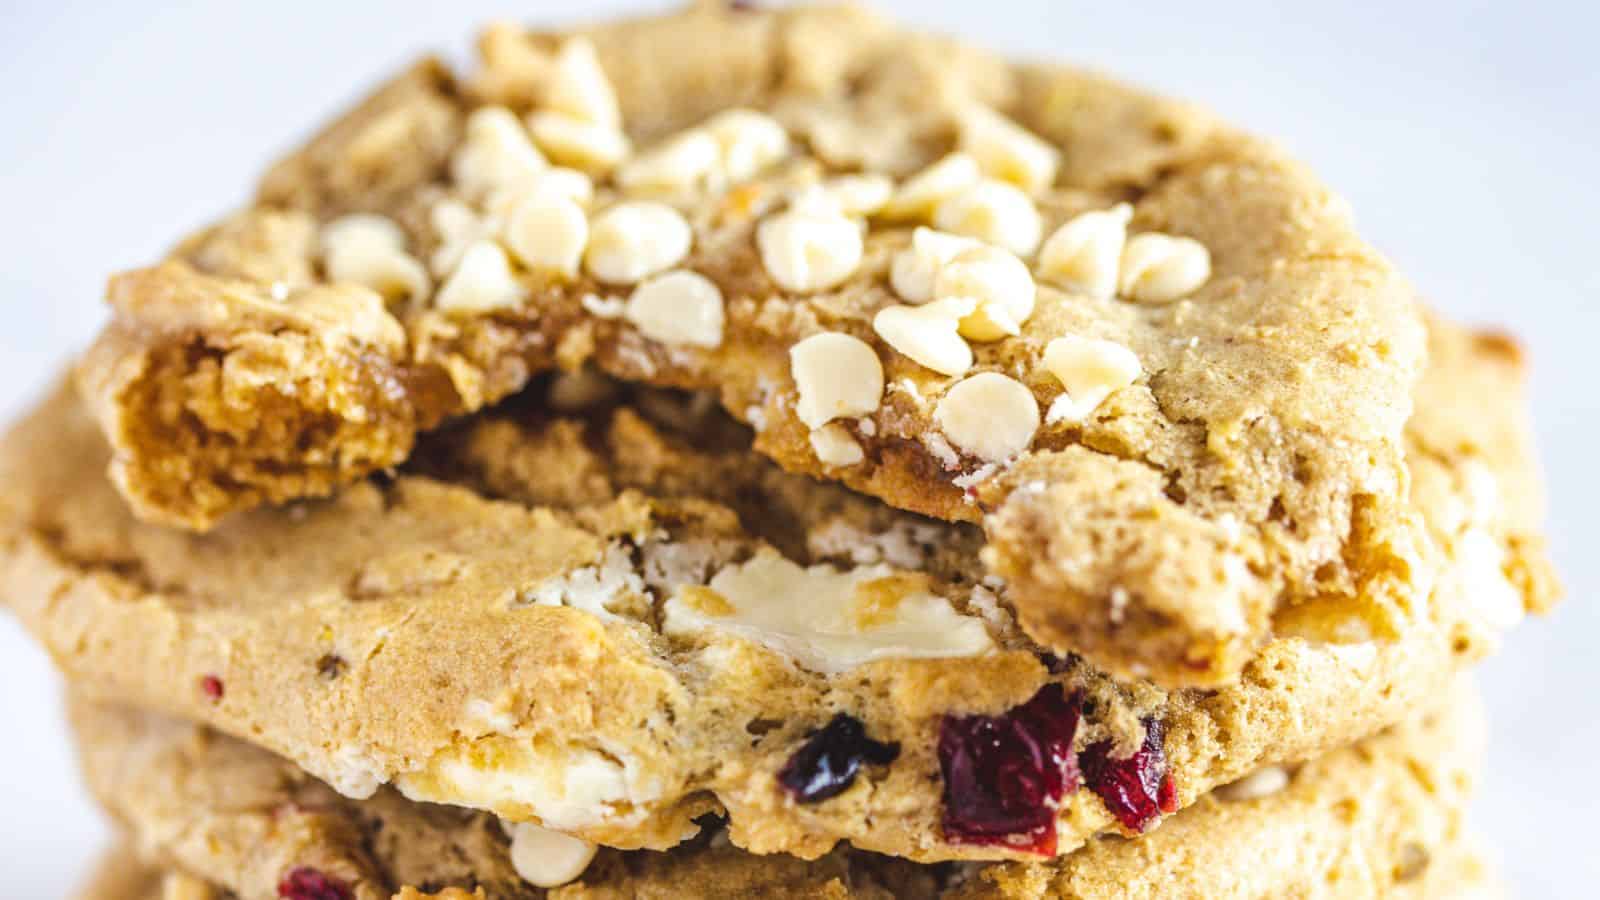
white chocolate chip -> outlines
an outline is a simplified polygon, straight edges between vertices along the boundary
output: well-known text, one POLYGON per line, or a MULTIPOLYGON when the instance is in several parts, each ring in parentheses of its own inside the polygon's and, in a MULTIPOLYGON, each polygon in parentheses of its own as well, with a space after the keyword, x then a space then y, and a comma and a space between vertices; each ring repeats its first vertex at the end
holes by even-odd
POLYGON ((964 374, 973 364, 973 354, 969 344, 957 333, 961 321, 976 309, 976 302, 968 298, 953 298, 916 306, 891 306, 878 311, 873 322, 874 330, 889 346, 921 365, 945 375, 954 376, 964 374))
POLYGON ((949 234, 925 227, 918 227, 913 233, 911 245, 897 253, 891 265, 891 285, 897 295, 909 303, 923 303, 933 299, 936 279, 943 266, 963 252, 982 246, 981 242, 969 237, 949 234))
POLYGON ((1113 393, 1133 383, 1143 370, 1137 356, 1125 346, 1111 341, 1072 335, 1055 338, 1046 346, 1043 358, 1044 365, 1063 386, 1065 392, 1049 406, 1047 421, 1053 424, 1059 422, 1077 423, 1083 421, 1113 393))
POLYGON ((330 280, 352 282, 371 288, 390 300, 426 298, 431 290, 431 281, 423 264, 405 251, 405 234, 397 224, 383 216, 367 214, 351 214, 325 225, 320 236, 325 267, 330 280))
POLYGON ((615 180, 622 189, 630 193, 667 198, 681 198, 708 187, 720 177, 721 149, 714 137, 703 129, 693 129, 678 134, 659 145, 626 161, 616 170, 615 180))
POLYGON ((497 229, 495 222, 481 216, 465 204, 455 200, 443 200, 434 205, 430 212, 430 221, 440 241, 429 262, 434 274, 442 277, 453 271, 468 248, 481 240, 491 239, 497 229))
POLYGON ((938 203, 932 223, 942 230, 973 237, 1009 250, 1019 256, 1030 256, 1039 244, 1043 226, 1042 218, 1028 195, 1015 185, 992 179, 985 179, 938 203))
POLYGON ((1287 771, 1279 766, 1266 766, 1238 780, 1214 789, 1216 796, 1226 802, 1244 802, 1258 799, 1278 793, 1287 787, 1290 781, 1287 771))
POLYGON ((504 107, 490 106, 477 109, 467 118, 464 141, 452 157, 451 170, 455 183, 469 199, 480 199, 497 190, 514 189, 527 185, 549 165, 531 142, 526 131, 513 113, 504 107))
POLYGON ((1142 302, 1163 303, 1181 299, 1196 290, 1209 279, 1211 270, 1209 253, 1205 246, 1194 239, 1157 233, 1145 233, 1129 238, 1123 252, 1120 269, 1120 292, 1126 298, 1142 302))
POLYGON ((781 124, 770 116, 747 109, 729 109, 715 115, 702 126, 719 145, 721 172, 729 183, 747 180, 786 156, 789 149, 789 136, 781 124))
POLYGON ((585 256, 585 268, 599 280, 616 284, 631 284, 677 265, 688 255, 692 242, 692 232, 685 218, 671 207, 651 202, 626 202, 614 206, 597 216, 591 223, 589 244, 585 256))
POLYGON ((486 210, 492 215, 507 215, 512 207, 527 197, 534 194, 565 198, 585 207, 594 199, 594 188, 592 179, 584 173, 571 168, 552 166, 535 176, 529 184, 514 190, 496 192, 485 203, 486 210))
POLYGON ((883 210, 885 215, 898 219, 930 219, 936 208, 948 199, 969 189, 980 181, 982 175, 978 162, 966 153, 952 153, 908 179, 900 186, 883 210))
POLYGON ((804 293, 822 290, 836 286, 851 276, 860 265, 864 248, 861 225, 838 213, 817 215, 791 209, 767 218, 758 226, 757 241, 763 265, 771 278, 785 290, 804 293))
POLYGON ((552 888, 566 884, 581 876, 596 855, 597 845, 558 831, 525 822, 508 824, 511 840, 509 855, 513 868, 522 879, 535 887, 552 888))
POLYGON ((1020 333, 1022 323, 1032 314, 1035 303, 1035 285, 1027 266, 1012 253, 997 247, 981 246, 960 253, 941 268, 935 280, 934 291, 936 300, 959 299, 971 300, 974 308, 960 323, 960 335, 972 340, 992 341, 1020 333))
POLYGON ((886 204, 894 189, 892 179, 880 174, 853 174, 833 177, 802 190, 790 204, 791 208, 814 214, 829 212, 856 218, 874 215, 886 204))
POLYGON ((1038 407, 1032 392, 1023 384, 1007 376, 994 372, 983 372, 967 378, 951 387, 935 408, 934 417, 939 428, 955 447, 986 462, 1001 463, 1028 449, 1041 422, 1038 407))
POLYGON ((834 418, 862 416, 874 412, 880 405, 884 384, 882 365, 871 346, 857 338, 840 332, 826 332, 810 336, 790 348, 791 370, 797 389, 796 416, 809 427, 818 428, 834 418))
POLYGON ((1082 213, 1060 227, 1046 240, 1039 253, 1038 268, 1041 279, 1097 298, 1109 298, 1117 292, 1119 270, 1126 239, 1126 227, 1132 216, 1132 207, 1124 203, 1107 210, 1099 210, 1082 213))
POLYGON ((719 346, 722 341, 724 324, 724 304, 721 292, 715 284, 700 274, 685 270, 677 270, 649 278, 637 286, 628 300, 625 315, 648 338, 668 344, 684 344, 712 348, 719 346))
POLYGON ((975 159, 984 174, 1013 184, 1030 193, 1037 193, 1047 188, 1053 183, 1061 155, 1053 146, 1009 119, 986 107, 975 105, 966 111, 961 120, 960 149, 975 159))
POLYGON ((819 461, 826 465, 838 467, 855 465, 865 459, 862 448, 852 435, 841 425, 835 422, 824 425, 811 431, 809 441, 819 461))
POLYGON ((628 139, 620 130, 580 119, 564 113, 549 111, 536 111, 528 117, 528 127, 539 148, 559 163, 596 175, 605 174, 627 157, 631 149, 628 139))
POLYGON ((447 279, 435 298, 435 305, 438 309, 475 311, 480 312, 511 307, 520 304, 523 298, 523 289, 516 279, 505 251, 494 241, 481 240, 468 247, 451 276, 447 279))
POLYGON ((580 205, 572 199, 558 195, 535 192, 518 203, 509 213, 503 233, 507 249, 528 269, 552 271, 570 278, 576 275, 588 240, 588 219, 580 205))
POLYGON ((593 44, 585 38, 577 37, 566 40, 556 53, 553 70, 543 90, 542 100, 545 107, 578 119, 615 131, 620 130, 622 121, 617 98, 611 84, 599 62, 593 44))

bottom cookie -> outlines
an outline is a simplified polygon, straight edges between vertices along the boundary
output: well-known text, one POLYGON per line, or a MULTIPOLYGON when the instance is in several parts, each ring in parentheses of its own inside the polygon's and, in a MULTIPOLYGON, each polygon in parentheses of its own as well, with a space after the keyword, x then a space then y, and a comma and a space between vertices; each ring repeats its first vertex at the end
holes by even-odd
POLYGON ((193 724, 78 700, 71 707, 89 787, 127 832, 147 867, 115 855, 81 896, 86 900, 219 900, 226 897, 325 900, 549 898, 556 900, 758 897, 1014 900, 1183 897, 1494 897, 1484 868, 1464 836, 1463 821, 1481 751, 1483 728, 1476 696, 1465 685, 1445 702, 1402 726, 1289 771, 1271 769, 1221 789, 1139 839, 1105 838, 1052 862, 922 865, 842 848, 812 863, 785 856, 755 856, 730 846, 710 819, 703 836, 671 852, 600 850, 590 863, 516 848, 495 819, 485 813, 409 801, 386 789, 363 802, 346 799, 273 754, 193 724), (553 874, 552 864, 575 880, 547 891, 529 883, 553 874))

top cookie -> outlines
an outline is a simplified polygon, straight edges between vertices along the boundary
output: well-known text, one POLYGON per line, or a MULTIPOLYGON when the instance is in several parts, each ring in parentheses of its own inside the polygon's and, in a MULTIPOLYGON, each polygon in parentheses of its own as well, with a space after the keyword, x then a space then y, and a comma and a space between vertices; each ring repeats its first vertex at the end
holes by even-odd
POLYGON ((142 518, 204 530, 233 510, 322 494, 407 458, 419 432, 518 392, 538 370, 592 364, 619 378, 708 390, 756 431, 755 446, 787 468, 840 481, 901 508, 985 526, 988 566, 1011 582, 1023 625, 1044 644, 1081 652, 1109 671, 1185 686, 1228 682, 1273 632, 1275 617, 1312 599, 1331 630, 1385 636, 1422 598, 1399 439, 1423 353, 1422 329, 1406 284, 1352 229, 1341 201, 1279 152, 1194 111, 1073 70, 1014 65, 946 40, 901 32, 848 7, 747 11, 707 3, 678 14, 547 37, 498 26, 483 36, 481 69, 462 81, 428 61, 397 78, 266 174, 254 205, 182 243, 165 263, 112 280, 113 321, 81 367, 79 382, 116 450, 111 473, 142 518))

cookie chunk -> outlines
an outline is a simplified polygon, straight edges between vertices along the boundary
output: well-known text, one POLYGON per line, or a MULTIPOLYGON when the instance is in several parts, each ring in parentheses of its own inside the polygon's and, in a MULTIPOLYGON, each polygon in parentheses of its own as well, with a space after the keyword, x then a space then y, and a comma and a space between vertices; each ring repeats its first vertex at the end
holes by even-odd
POLYGON ((490 28, 477 69, 459 78, 434 61, 409 69, 266 174, 252 206, 181 243, 165 262, 111 280, 112 322, 82 365, 78 382, 114 449, 109 470, 141 518, 205 531, 230 512, 320 495, 407 460, 422 433, 521 391, 540 370, 592 365, 625 380, 706 391, 754 431, 753 446, 790 470, 840 482, 905 510, 983 527, 987 567, 1010 581, 1021 624, 1038 642, 1168 686, 1226 684, 1277 634, 1278 618, 1311 603, 1345 630, 1392 638, 1428 601, 1416 519, 1406 502, 1402 431, 1425 352, 1410 288, 1354 231, 1342 202, 1281 152, 1195 110, 1071 69, 1013 64, 952 41, 901 31, 848 6, 745 11, 704 3, 682 13, 556 35, 490 28))
POLYGON ((1012 587, 980 572, 981 530, 899 511, 843 488, 783 472, 748 450, 748 434, 707 400, 564 377, 523 403, 431 435, 404 471, 348 487, 335 499, 253 512, 201 536, 138 523, 99 472, 109 452, 92 420, 60 393, 0 441, 0 565, 7 602, 75 682, 101 695, 195 720, 259 743, 355 798, 391 783, 410 798, 482 808, 621 848, 670 848, 694 833, 701 815, 725 813, 732 842, 753 852, 822 856, 838 842, 916 860, 1033 858, 1068 852, 1099 832, 1139 833, 1206 792, 1264 765, 1295 763, 1393 724, 1483 653, 1525 610, 1543 608, 1553 590, 1536 531, 1534 485, 1517 398, 1521 367, 1505 341, 1440 325, 1421 401, 1471 384, 1480 402, 1414 436, 1410 466, 1434 577, 1429 604, 1391 641, 1338 630, 1310 609, 1225 688, 1204 691, 1116 681, 1079 657, 1052 655, 1016 625, 1012 587), (1000 791, 997 778, 1018 760, 1034 759, 1034 792, 1000 791))
POLYGON ((95 796, 154 858, 193 874, 168 876, 168 883, 220 891, 193 900, 221 900, 223 890, 242 898, 299 896, 283 886, 315 883, 331 892, 304 896, 404 900, 533 897, 563 898, 682 897, 944 898, 948 900, 1029 900, 1195 896, 1237 898, 1325 893, 1331 896, 1458 897, 1453 891, 1488 879, 1463 833, 1466 808, 1479 766, 1484 731, 1474 696, 1447 690, 1447 700, 1391 731, 1292 769, 1266 769, 1205 798, 1152 834, 1130 841, 1100 841, 1048 863, 920 865, 857 851, 839 850, 810 863, 782 855, 755 856, 733 848, 709 818, 704 835, 668 854, 602 850, 549 878, 558 854, 529 854, 526 838, 485 814, 407 801, 386 788, 367 800, 351 802, 272 754, 201 727, 114 707, 74 701, 72 716, 88 781, 95 796), (552 888, 545 894, 527 877, 552 888))

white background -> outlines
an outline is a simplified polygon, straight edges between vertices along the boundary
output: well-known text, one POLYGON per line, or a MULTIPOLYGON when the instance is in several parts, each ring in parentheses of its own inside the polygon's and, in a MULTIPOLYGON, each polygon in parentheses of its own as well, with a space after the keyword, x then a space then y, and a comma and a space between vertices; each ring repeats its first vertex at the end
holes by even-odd
MULTIPOLYGON (((1595 395, 1600 386, 1600 235, 1595 165, 1600 162, 1600 81, 1591 55, 1600 20, 1590 3, 1106 3, 902 0, 885 4, 924 25, 1024 54, 1085 62, 1160 89, 1205 101, 1257 131, 1277 135, 1352 199, 1363 228, 1442 307, 1461 318, 1509 325, 1533 347, 1535 409, 1552 489, 1551 540, 1571 594, 1553 618, 1525 625, 1483 673, 1495 724, 1491 774, 1478 814, 1520 895, 1532 898, 1592 895, 1600 874, 1590 816, 1595 794, 1600 616, 1588 600, 1598 589, 1595 395)), ((270 3, 0 2, 0 415, 15 415, 101 322, 100 289, 108 271, 151 261, 178 236, 242 201, 261 166, 378 78, 424 47, 463 52, 474 23, 498 17, 546 22, 641 4, 398 0, 278 0, 270 3)), ((56 708, 59 687, 46 659, 7 617, 0 617, 0 681, 7 740, 0 742, 0 852, 5 896, 62 897, 107 836, 75 779, 56 708)))

